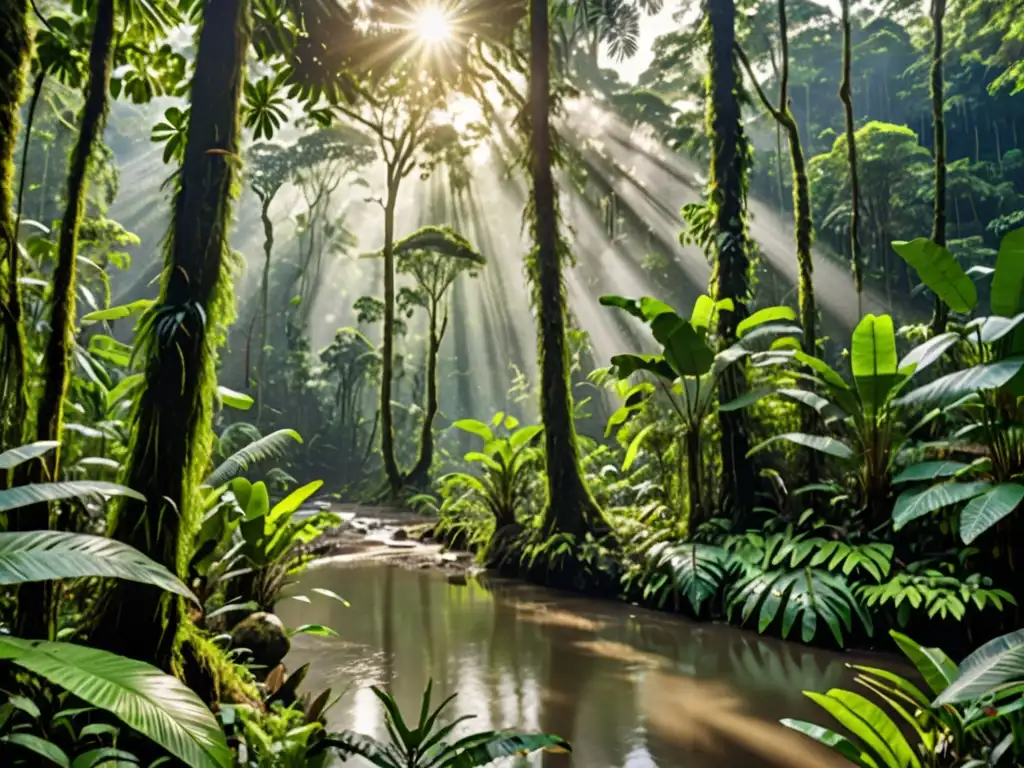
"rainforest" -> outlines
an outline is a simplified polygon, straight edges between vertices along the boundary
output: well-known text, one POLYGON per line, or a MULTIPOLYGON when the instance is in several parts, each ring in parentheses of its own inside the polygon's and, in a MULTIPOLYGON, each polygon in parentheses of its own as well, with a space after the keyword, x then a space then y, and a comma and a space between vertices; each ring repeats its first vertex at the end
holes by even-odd
POLYGON ((1004 0, 0 0, 0 763, 6 766, 376 766, 380 768, 564 767, 945 768, 1024 766, 1024 3, 1004 0))

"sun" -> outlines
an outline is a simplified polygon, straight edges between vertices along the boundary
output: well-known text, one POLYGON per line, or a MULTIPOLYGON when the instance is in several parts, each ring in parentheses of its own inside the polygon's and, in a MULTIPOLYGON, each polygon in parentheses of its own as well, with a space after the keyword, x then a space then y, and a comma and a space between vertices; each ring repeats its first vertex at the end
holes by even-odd
POLYGON ((413 19, 412 26, 414 32, 419 39, 427 45, 432 46, 442 45, 452 39, 452 30, 451 21, 443 9, 437 6, 426 6, 419 10, 413 19))

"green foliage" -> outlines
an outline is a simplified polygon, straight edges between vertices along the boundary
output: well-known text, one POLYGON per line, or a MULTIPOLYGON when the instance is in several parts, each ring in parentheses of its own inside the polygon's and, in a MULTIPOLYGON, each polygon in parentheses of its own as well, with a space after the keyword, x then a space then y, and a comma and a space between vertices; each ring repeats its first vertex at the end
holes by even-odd
POLYGON ((513 731, 488 731, 471 734, 454 741, 448 741, 454 729, 473 716, 465 716, 443 725, 440 718, 455 696, 446 699, 435 709, 431 708, 432 682, 427 683, 418 720, 415 725, 407 724, 392 695, 375 686, 371 689, 383 706, 390 741, 385 743, 366 735, 348 731, 330 734, 323 743, 336 749, 344 756, 360 756, 379 768, 472 768, 488 765, 498 759, 540 751, 571 752, 570 744, 559 737, 547 734, 530 734, 513 731))
POLYGON ((95 649, 72 644, 22 640, 14 637, 0 637, 0 658, 36 674, 65 689, 93 706, 109 711, 134 730, 147 737, 187 764, 202 768, 211 767, 226 768, 231 765, 231 758, 221 730, 212 714, 193 692, 177 680, 150 665, 95 649))
POLYGON ((481 473, 479 477, 461 472, 440 482, 452 483, 454 478, 472 494, 472 501, 463 499, 458 502, 478 504, 489 511, 498 527, 513 524, 526 501, 530 478, 528 473, 536 455, 533 443, 543 430, 540 426, 520 426, 514 417, 499 412, 489 424, 471 419, 458 420, 451 426, 480 438, 483 444, 481 451, 470 451, 464 455, 465 461, 479 465, 481 473))
POLYGON ((785 719, 781 723, 820 742, 862 768, 900 768, 945 765, 982 766, 1000 764, 1000 758, 1009 754, 1014 765, 1024 752, 1024 745, 1016 738, 1022 721, 1019 711, 1024 703, 1021 667, 1012 660, 1021 653, 1020 631, 992 641, 971 654, 958 668, 940 649, 922 647, 906 636, 893 632, 894 639, 938 698, 934 700, 912 682, 887 670, 854 665, 856 681, 882 701, 882 706, 852 691, 833 689, 826 693, 804 692, 838 722, 853 738, 804 721, 785 719))
POLYGON ((876 584, 864 584, 858 587, 858 594, 868 609, 885 608, 895 609, 897 626, 906 627, 913 616, 945 619, 949 617, 958 622, 963 620, 969 611, 984 611, 989 605, 997 611, 1004 611, 1005 604, 1016 605, 1016 599, 1007 591, 993 587, 992 579, 974 573, 963 580, 932 567, 915 564, 910 565, 906 571, 895 574, 889 580, 876 584))

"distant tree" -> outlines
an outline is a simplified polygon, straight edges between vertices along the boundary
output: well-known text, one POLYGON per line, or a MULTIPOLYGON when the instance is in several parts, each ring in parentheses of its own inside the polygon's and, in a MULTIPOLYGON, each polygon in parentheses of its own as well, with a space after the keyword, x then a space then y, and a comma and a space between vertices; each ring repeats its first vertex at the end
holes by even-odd
POLYGON ((428 325, 426 359, 426 391, 418 457, 414 467, 406 474, 405 483, 414 487, 422 487, 427 483, 434 458, 434 442, 433 427, 439 407, 438 357, 449 319, 449 291, 460 275, 475 277, 487 261, 476 252, 467 240, 449 227, 424 227, 396 243, 394 248, 398 273, 408 275, 414 282, 414 288, 402 288, 398 297, 399 307, 407 310, 417 306, 427 313, 428 325))

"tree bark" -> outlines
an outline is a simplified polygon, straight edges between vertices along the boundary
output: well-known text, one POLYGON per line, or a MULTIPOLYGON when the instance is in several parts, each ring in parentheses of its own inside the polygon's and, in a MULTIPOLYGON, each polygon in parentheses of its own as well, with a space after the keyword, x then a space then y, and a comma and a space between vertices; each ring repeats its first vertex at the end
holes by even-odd
POLYGON ((266 370, 266 348, 268 343, 269 323, 269 284, 272 252, 274 243, 273 225, 269 215, 269 208, 273 198, 269 193, 262 199, 261 218, 264 230, 264 262, 261 287, 261 325, 257 380, 257 401, 256 426, 260 425, 264 402, 266 398, 267 384, 265 380, 266 370))
MULTIPOLYGON (((930 86, 934 136, 933 137, 935 159, 934 176, 934 205, 932 241, 941 246, 946 245, 946 134, 944 118, 944 80, 943 65, 944 45, 943 22, 946 9, 946 0, 932 0, 931 15, 933 38, 930 75, 930 86)), ((945 331, 948 315, 948 309, 938 296, 935 296, 930 329, 935 336, 945 331)))
MULTIPOLYGON (((43 354, 43 379, 36 420, 36 441, 53 441, 62 439, 63 407, 70 377, 69 368, 76 316, 76 265, 78 232, 85 210, 89 163, 96 144, 101 139, 108 106, 108 88, 113 56, 115 16, 114 0, 102 0, 97 4, 89 55, 85 100, 79 121, 78 135, 70 157, 65 208, 59 231, 56 267, 53 272, 49 335, 43 354)), ((35 582, 19 588, 18 634, 22 637, 47 638, 53 635, 52 582, 35 582)), ((51 482, 59 479, 60 445, 53 451, 28 465, 27 480, 31 483, 51 482)), ((49 505, 43 504, 27 508, 18 517, 25 517, 18 529, 51 527, 49 505)))
MULTIPOLYGON (((17 229, 14 217, 14 155, 19 125, 19 114, 24 87, 24 75, 31 55, 32 37, 28 23, 29 5, 26 0, 13 0, 0 15, 0 46, 6 63, 0 69, 0 420, 0 451, 22 444, 27 403, 25 373, 25 338, 21 315, 17 229)), ((7 475, 0 472, 0 489, 7 486, 7 475)))
POLYGON ((388 169, 388 197, 385 207, 385 236, 383 249, 384 271, 384 318, 381 348, 382 364, 380 388, 381 440, 381 451, 387 484, 391 494, 397 494, 402 489, 403 481, 395 454, 392 397, 395 319, 394 218, 398 192, 398 170, 388 169))
MULTIPOLYGON (((203 509, 198 487, 207 468, 212 446, 211 422, 216 389, 215 351, 223 336, 222 323, 231 298, 227 261, 230 210, 235 191, 240 132, 238 118, 250 29, 247 0, 205 0, 191 93, 192 115, 168 243, 161 296, 148 317, 143 337, 145 353, 145 383, 137 406, 125 483, 143 494, 148 501, 124 500, 112 520, 111 536, 134 546, 183 578, 203 509)), ((184 614, 183 600, 148 586, 119 580, 107 593, 92 638, 94 645, 175 671, 175 649, 184 614)))
MULTIPOLYGON (((736 327, 747 315, 746 302, 749 298, 751 265, 747 249, 745 217, 747 146, 742 127, 733 50, 735 45, 735 9, 733 0, 707 0, 707 20, 710 28, 709 69, 707 107, 707 127, 711 140, 710 184, 714 218, 716 256, 711 290, 717 300, 729 298, 734 302, 734 311, 720 313, 718 329, 723 345, 729 345, 736 340, 736 327)), ((745 412, 741 409, 720 414, 722 462, 722 487, 728 494, 734 517, 739 520, 748 514, 753 505, 755 478, 752 465, 746 456, 749 451, 749 429, 745 412)), ((747 389, 742 366, 734 365, 722 375, 722 401, 734 400, 747 389)), ((701 500, 691 500, 691 505, 699 504, 701 500)))
POLYGON ((545 430, 547 502, 544 513, 545 533, 563 532, 579 536, 589 531, 603 533, 609 527, 585 484, 579 463, 578 448, 569 381, 565 295, 561 271, 561 245, 558 232, 557 202, 552 170, 550 119, 550 58, 548 4, 546 0, 530 0, 530 21, 531 35, 529 99, 533 220, 535 249, 532 260, 534 302, 539 326, 538 346, 541 393, 540 411, 545 430))
POLYGON ((858 305, 863 291, 863 267, 859 237, 860 215, 860 197, 854 112, 852 97, 852 30, 850 16, 850 0, 842 0, 843 65, 843 74, 839 95, 844 107, 845 129, 847 140, 847 154, 851 184, 851 200, 850 233, 852 271, 858 296, 858 305))
POLYGON ((437 325, 437 309, 436 304, 430 311, 427 356, 427 374, 424 419, 421 430, 418 459, 414 467, 407 476, 407 483, 414 487, 426 485, 433 461, 435 449, 433 427, 439 408, 438 383, 438 357, 442 339, 447 322, 446 315, 439 333, 437 325))

